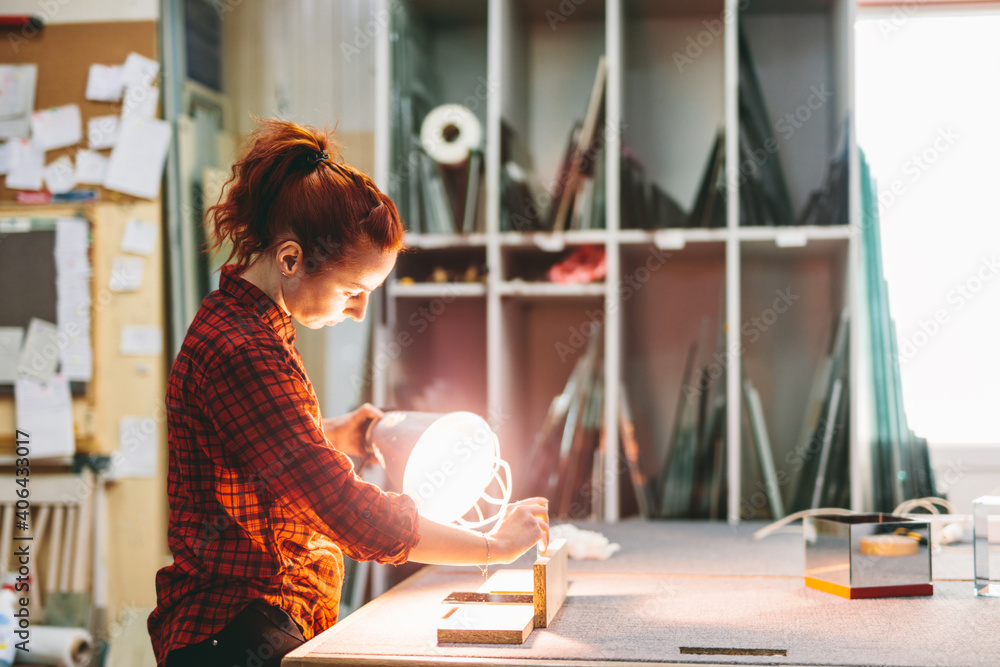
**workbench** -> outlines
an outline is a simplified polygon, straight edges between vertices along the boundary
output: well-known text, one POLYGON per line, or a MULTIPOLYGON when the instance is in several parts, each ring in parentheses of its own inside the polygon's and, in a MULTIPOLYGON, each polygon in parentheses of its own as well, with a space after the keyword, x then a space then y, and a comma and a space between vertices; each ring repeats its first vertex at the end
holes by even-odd
MULTIPOLYGON (((748 523, 733 527, 721 522, 625 522, 608 525, 577 525, 601 531, 623 548, 606 561, 570 561, 568 597, 549 628, 537 628, 523 645, 507 646, 440 644, 435 640, 438 621, 449 608, 441 602, 452 591, 475 591, 483 580, 476 568, 426 568, 286 656, 282 667, 314 667, 334 665, 516 665, 521 666, 630 664, 933 665, 997 665, 1000 658, 1000 600, 974 596, 971 543, 933 555, 934 595, 927 597, 849 600, 804 586, 804 551, 802 533, 780 532, 755 542, 749 536, 764 524, 748 523)), ((508 567, 529 568, 531 560, 525 557, 508 567)))

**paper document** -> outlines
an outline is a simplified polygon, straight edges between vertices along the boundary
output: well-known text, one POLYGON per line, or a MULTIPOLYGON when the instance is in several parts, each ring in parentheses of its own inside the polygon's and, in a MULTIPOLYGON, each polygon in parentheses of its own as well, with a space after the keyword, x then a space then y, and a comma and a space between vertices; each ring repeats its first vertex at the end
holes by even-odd
POLYGON ((82 127, 79 107, 75 103, 33 113, 31 117, 31 127, 32 139, 45 151, 72 146, 82 141, 82 127))
POLYGON ((0 327, 0 384, 13 384, 18 376, 17 371, 20 351, 24 336, 24 327, 0 327))
POLYGON ((153 119, 146 119, 131 115, 120 127, 118 139, 111 155, 104 186, 109 189, 148 199, 156 199, 159 195, 161 181, 171 135, 170 122, 153 119))
POLYGON ((55 375, 59 357, 59 351, 58 330, 55 324, 36 318, 32 318, 20 353, 18 365, 18 375, 29 376, 44 383, 51 381, 55 375))
POLYGON ((6 178, 7 187, 13 189, 40 190, 42 186, 44 163, 44 152, 30 139, 15 139, 10 142, 10 168, 6 178))
POLYGON ((86 99, 94 101, 115 102, 121 100, 124 86, 123 67, 116 65, 111 66, 98 64, 91 64, 86 89, 86 99))
POLYGON ((121 336, 120 351, 122 355, 145 356, 153 356, 161 354, 163 349, 163 332, 160 327, 148 326, 133 326, 123 326, 121 336))
POLYGON ((103 183, 106 174, 108 162, 108 158, 101 154, 91 150, 81 149, 77 152, 76 159, 76 168, 75 175, 77 183, 82 184, 90 184, 99 185, 103 183))
POLYGON ((118 479, 127 477, 136 478, 150 478, 154 476, 156 471, 157 448, 158 438, 156 421, 152 418, 122 417, 120 421, 120 440, 119 444, 121 456, 112 458, 117 468, 114 472, 114 477, 118 479))
POLYGON ((55 251, 57 274, 56 280, 57 296, 57 320, 60 337, 60 351, 61 371, 70 381, 89 381, 92 375, 93 357, 90 332, 91 328, 91 270, 88 251, 89 247, 90 226, 87 220, 80 218, 63 218, 56 221, 56 244, 55 251))
POLYGON ((130 85, 126 87, 123 99, 121 115, 121 120, 134 116, 146 118, 155 118, 157 114, 159 95, 159 87, 136 86, 130 85))
POLYGON ((15 384, 16 428, 30 434, 32 459, 72 455, 75 450, 72 409, 72 402, 68 380, 65 376, 58 375, 45 385, 31 378, 20 377, 15 384))
POLYGON ((144 259, 139 257, 117 257, 113 260, 110 284, 111 290, 116 292, 137 291, 141 289, 144 269, 144 259))
POLYGON ((117 137, 119 124, 119 115, 107 115, 88 118, 88 145, 90 149, 94 150, 110 148, 114 146, 117 137))
POLYGON ((155 223, 133 218, 128 220, 122 240, 121 247, 122 251, 147 256, 151 255, 154 251, 158 232, 158 228, 155 223))
POLYGON ((27 138, 29 134, 31 114, 34 108, 35 92, 37 76, 37 65, 0 65, 0 138, 27 138))
POLYGON ((46 188, 53 194, 62 194, 68 192, 74 188, 77 184, 75 167, 70 157, 63 155, 45 167, 43 174, 46 188))
POLYGON ((159 62, 145 57, 137 53, 131 52, 127 57, 123 67, 122 76, 125 85, 142 86, 152 87, 155 84, 159 70, 159 62))

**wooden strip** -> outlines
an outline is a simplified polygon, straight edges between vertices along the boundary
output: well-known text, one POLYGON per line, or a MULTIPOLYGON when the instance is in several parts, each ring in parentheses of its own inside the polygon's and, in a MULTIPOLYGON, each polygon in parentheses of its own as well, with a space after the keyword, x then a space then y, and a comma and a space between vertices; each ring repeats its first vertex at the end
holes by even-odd
POLYGON ((535 619, 534 607, 530 605, 464 605, 451 610, 443 619, 437 630, 437 638, 439 643, 489 644, 522 644, 534 629, 535 619))
POLYGON ((44 589, 47 594, 57 591, 59 555, 61 552, 61 545, 63 525, 63 521, 65 508, 57 505, 53 506, 52 519, 52 527, 50 534, 52 538, 50 543, 51 547, 48 551, 48 559, 46 577, 44 584, 44 589))
POLYGON ((64 535, 61 552, 58 556, 60 562, 59 569, 59 591, 68 592, 71 590, 70 583, 70 575, 73 556, 74 539, 78 512, 78 508, 74 506, 70 506, 66 508, 66 520, 64 524, 64 535))
POLYGON ((567 541, 563 538, 551 542, 547 550, 537 558, 533 566, 534 578, 534 604, 536 616, 535 627, 548 627, 566 599, 568 584, 568 554, 567 541))
MULTIPOLYGON (((34 538, 34 549, 36 554, 42 554, 48 543, 46 535, 51 508, 49 505, 42 505, 38 510, 32 531, 34 538)), ((35 567, 33 574, 33 579, 30 584, 30 589, 33 594, 29 595, 29 610, 33 618, 40 618, 44 603, 45 596, 39 575, 41 567, 35 567)))
POLYGON ((69 591, 84 593, 88 591, 92 550, 91 542, 93 531, 93 514, 94 494, 89 492, 95 484, 95 475, 86 467, 81 474, 79 495, 80 501, 71 578, 69 591))

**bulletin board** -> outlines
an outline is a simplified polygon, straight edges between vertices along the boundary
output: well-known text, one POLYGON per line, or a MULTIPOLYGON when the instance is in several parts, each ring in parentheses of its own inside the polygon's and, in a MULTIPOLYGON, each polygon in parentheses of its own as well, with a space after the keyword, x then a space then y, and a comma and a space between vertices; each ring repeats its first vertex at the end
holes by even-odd
MULTIPOLYGON (((121 103, 96 102, 85 99, 86 86, 91 64, 122 65, 130 51, 158 61, 158 23, 151 21, 47 25, 33 34, 16 29, 0 30, 0 64, 17 65, 37 64, 38 70, 35 103, 36 110, 69 104, 79 105, 83 129, 83 141, 77 146, 47 151, 45 155, 46 165, 64 154, 73 157, 78 149, 87 147, 86 127, 88 119, 95 116, 118 115, 121 111, 121 103)), ((94 185, 78 186, 99 190, 100 200, 113 202, 146 201, 94 185)), ((0 176, 0 201, 14 202, 19 191, 6 188, 5 177, 0 176)), ((110 155, 110 149, 98 151, 105 156, 110 155)))

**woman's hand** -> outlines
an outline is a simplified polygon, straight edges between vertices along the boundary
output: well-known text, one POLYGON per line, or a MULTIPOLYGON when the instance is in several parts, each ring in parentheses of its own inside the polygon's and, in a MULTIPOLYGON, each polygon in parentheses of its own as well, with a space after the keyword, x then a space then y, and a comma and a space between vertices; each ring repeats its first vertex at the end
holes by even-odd
POLYGON ((343 416, 323 420, 323 429, 327 438, 336 449, 350 456, 361 457, 366 456, 365 443, 365 436, 369 421, 383 417, 383 412, 369 403, 365 403, 357 409, 343 416))
POLYGON ((490 562, 509 563, 516 559, 541 540, 547 548, 549 538, 548 499, 536 497, 509 504, 495 527, 488 535, 495 546, 491 547, 490 562))

